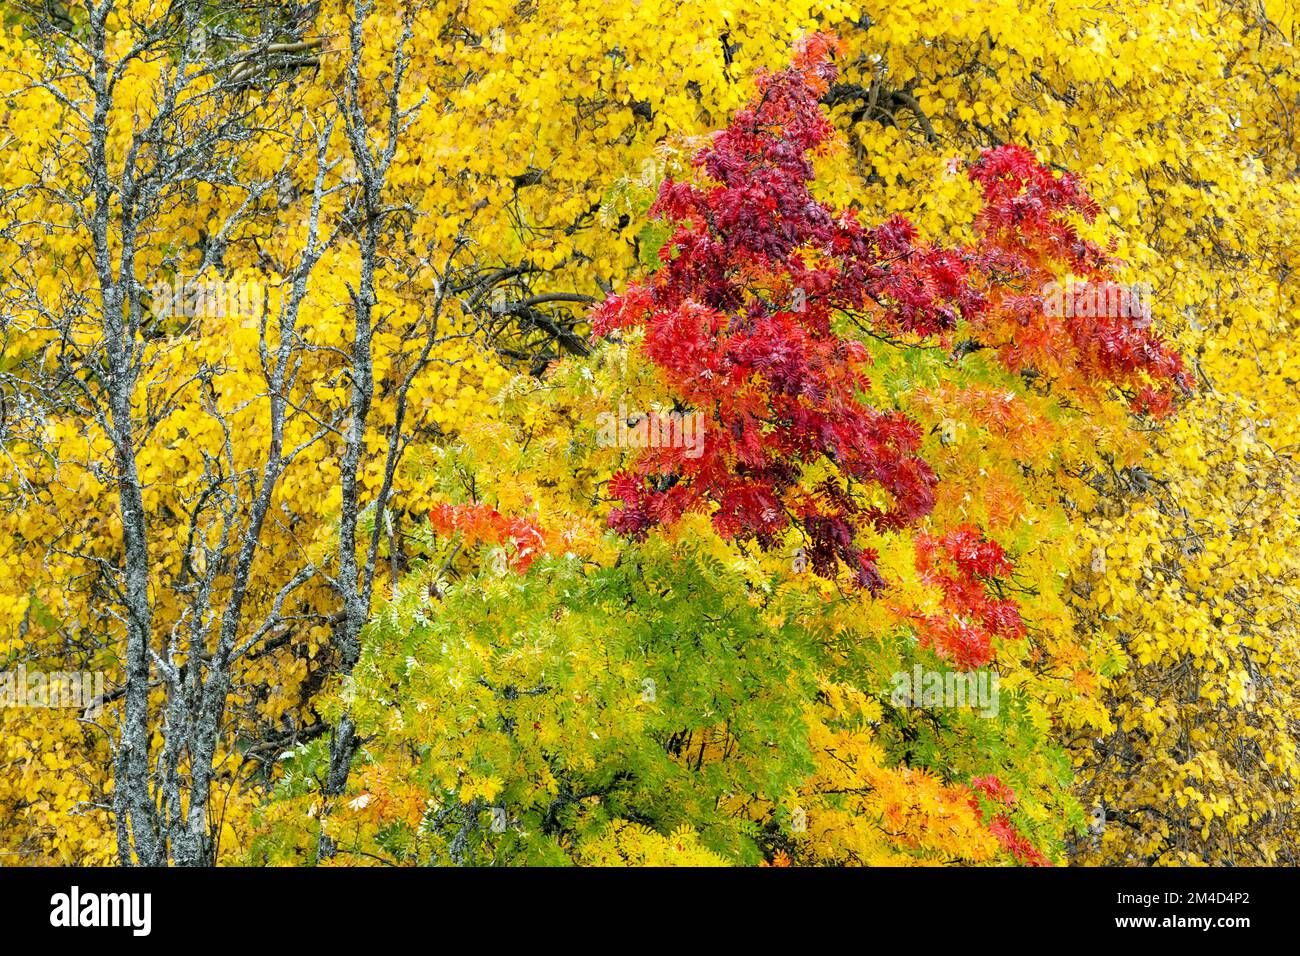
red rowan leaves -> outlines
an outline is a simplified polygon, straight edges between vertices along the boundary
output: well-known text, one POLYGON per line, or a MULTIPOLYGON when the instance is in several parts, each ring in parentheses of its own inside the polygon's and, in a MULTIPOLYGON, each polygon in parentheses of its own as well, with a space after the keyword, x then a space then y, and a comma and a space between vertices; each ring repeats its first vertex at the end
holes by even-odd
POLYGON ((999 840, 1007 851, 1021 864, 1031 866, 1047 866, 1051 864, 1044 855, 1030 843, 1028 839, 1013 826, 1006 815, 999 814, 988 823, 988 828, 999 840))
POLYGON ((992 307, 982 311, 975 322, 977 340, 996 347, 1004 363, 1013 370, 1038 366, 1081 387, 1115 386, 1128 390, 1132 409, 1157 415, 1169 413, 1177 389, 1190 389, 1193 383, 1180 358, 1153 330, 1125 315, 1051 315, 1043 290, 1063 272, 1094 282, 1110 281, 1117 263, 1097 245, 1082 238, 1071 220, 1072 214, 1092 223, 1099 210, 1075 176, 1067 173, 1058 176, 1040 164, 1024 146, 1006 145, 985 151, 969 168, 969 176, 982 187, 984 206, 978 218, 984 267, 992 280, 988 292, 992 307))
POLYGON ((500 545, 510 544, 507 560, 511 568, 521 573, 525 572, 536 558, 545 551, 545 543, 541 529, 535 522, 518 516, 507 517, 485 504, 454 505, 450 504, 438 504, 429 514, 432 529, 444 534, 459 534, 466 545, 471 547, 486 543, 500 545))
MULTIPOLYGON (((807 539, 804 550, 815 573, 832 578, 845 566, 859 587, 882 587, 875 555, 855 542, 860 531, 901 529, 925 518, 934 507, 935 474, 919 454, 921 430, 907 415, 866 405, 868 350, 840 333, 849 327, 916 340, 946 335, 964 320, 979 341, 997 345, 1009 368, 1038 365, 1078 380, 1131 388, 1135 408, 1167 409, 1174 385, 1186 383, 1179 359, 1150 332, 1112 319, 1062 320, 1043 317, 1041 286, 1061 267, 1078 274, 1103 274, 1111 265, 1102 250, 1079 237, 1068 215, 1095 216, 1096 208, 1072 176, 1056 176, 1018 146, 988 150, 969 171, 985 192, 977 247, 941 249, 919 242, 913 224, 898 216, 872 228, 812 197, 812 154, 827 146, 834 133, 818 101, 834 75, 832 37, 813 36, 798 47, 795 67, 759 79, 759 96, 693 158, 700 182, 665 181, 650 214, 677 224, 661 251, 662 269, 593 310, 593 332, 604 337, 630 327, 643 330, 642 352, 663 374, 679 407, 699 410, 705 418, 703 449, 644 449, 610 483, 612 527, 636 538, 693 510, 708 512, 720 534, 771 549, 792 526, 807 539), (809 487, 804 472, 816 464, 829 465, 833 476, 809 487), (887 505, 873 503, 873 488, 887 492, 887 505)), ((1002 602, 986 602, 933 638, 965 660, 987 659, 987 638, 1019 624, 1002 602)))
POLYGON ((985 776, 973 778, 970 785, 976 792, 981 793, 990 799, 1012 808, 1016 801, 1015 791, 1005 784, 994 773, 985 776))
POLYGON ((1018 863, 1031 866, 1049 866, 1050 862, 1011 822, 1008 814, 1015 806, 1017 798, 1014 790, 1001 781, 997 775, 990 774, 985 776, 973 778, 970 783, 973 794, 970 801, 972 807, 985 817, 987 827, 1018 863), (975 795, 982 796, 996 806, 1006 811, 989 813, 983 808, 975 795))
POLYGON ((923 580, 940 588, 943 593, 943 612, 932 615, 908 615, 919 624, 919 642, 960 667, 973 668, 986 664, 993 658, 993 638, 1016 638, 1024 633, 1024 625, 1015 601, 998 597, 994 589, 996 581, 1009 575, 1015 566, 1000 546, 971 529, 959 529, 938 538, 927 535, 918 536, 916 564, 923 580))

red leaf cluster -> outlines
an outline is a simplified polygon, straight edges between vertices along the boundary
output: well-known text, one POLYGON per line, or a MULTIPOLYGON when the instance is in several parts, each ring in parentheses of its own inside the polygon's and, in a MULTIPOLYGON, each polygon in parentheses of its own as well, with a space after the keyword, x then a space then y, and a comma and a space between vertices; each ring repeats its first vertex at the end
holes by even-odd
MULTIPOLYGON (((915 524, 933 510, 936 476, 920 455, 921 430, 907 415, 866 405, 868 353, 862 344, 839 333, 848 326, 914 340, 947 333, 964 320, 976 336, 1011 336, 1004 357, 1013 368, 1055 357, 1052 369, 1141 389, 1134 401, 1152 408, 1167 406, 1169 387, 1182 374, 1179 362, 1150 332, 1103 321, 1045 321, 1037 287, 1062 264, 1081 273, 1109 268, 1102 250, 1078 237, 1068 215, 1095 216, 1095 207, 1072 176, 1058 177, 1015 146, 987 151, 969 172, 983 186, 982 241, 975 249, 934 247, 919 242, 913 224, 897 216, 872 228, 814 198, 812 157, 830 142, 834 132, 818 100, 834 77, 834 39, 817 35, 800 45, 793 68, 760 78, 757 97, 693 159, 700 183, 665 181, 650 214, 676 224, 656 273, 593 310, 593 332, 600 337, 640 328, 643 354, 661 371, 675 408, 703 413, 703 449, 645 448, 610 483, 612 528, 637 538, 694 510, 708 512, 720 534, 771 549, 792 526, 805 537, 804 552, 815 573, 831 578, 846 566, 857 584, 874 590, 884 585, 873 554, 856 542, 861 529, 892 530, 915 524), (804 474, 821 462, 830 474, 809 485, 804 474)), ((981 634, 953 634, 943 643, 970 647, 962 657, 977 657, 981 634)), ((974 625, 986 631, 1011 626, 975 616, 974 625)))
POLYGON ((976 336, 984 344, 996 346, 1005 365, 1014 371, 1029 368, 1097 386, 1117 386, 1128 390, 1133 410, 1158 415, 1169 413, 1178 389, 1191 389, 1193 382, 1181 358, 1153 330, 1125 315, 1053 315, 1045 300, 1045 288, 1064 272, 1086 282, 1109 282, 1117 264, 1101 247, 1081 237, 1074 220, 1093 221, 1100 210, 1073 174, 1056 175, 1037 161, 1032 152, 1018 145, 1005 145, 984 151, 967 172, 981 187, 984 204, 978 219, 982 265, 989 279, 990 307, 973 316, 976 336))
MULTIPOLYGON (((986 822, 987 827, 997 838, 1004 848, 1021 864, 1032 866, 1049 866, 1050 862, 1011 822, 1007 813, 995 813, 986 822)), ((995 775, 973 778, 970 783, 974 793, 982 795, 992 802, 1010 811, 1014 807, 1017 798, 1015 792, 995 775)), ((977 797, 972 796, 970 801, 972 808, 985 815, 977 797)))
POLYGON ((993 658, 993 638, 1017 638, 1024 634, 1024 625, 1015 601, 998 597, 994 589, 997 580, 1008 576, 1015 567, 1001 546, 971 529, 960 529, 938 537, 919 535, 916 544, 916 566, 924 581, 941 589, 943 593, 943 612, 932 615, 909 615, 919 623, 919 642, 960 667, 972 668, 984 665, 993 658))
POLYGON ((498 545, 509 544, 508 561, 510 567, 521 573, 525 572, 536 558, 545 551, 545 542, 540 526, 529 519, 517 516, 504 516, 495 509, 485 504, 452 505, 444 503, 434 507, 429 514, 431 527, 442 534, 458 534, 467 547, 474 547, 484 543, 498 545))

